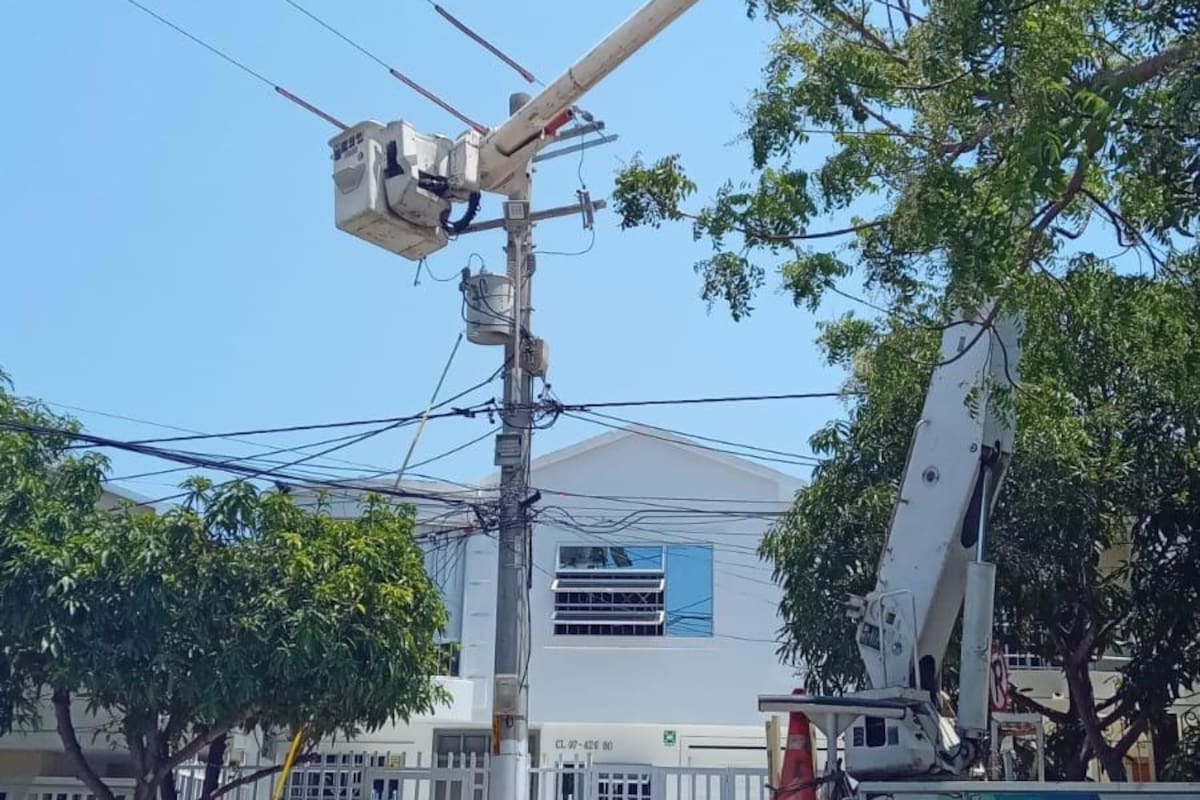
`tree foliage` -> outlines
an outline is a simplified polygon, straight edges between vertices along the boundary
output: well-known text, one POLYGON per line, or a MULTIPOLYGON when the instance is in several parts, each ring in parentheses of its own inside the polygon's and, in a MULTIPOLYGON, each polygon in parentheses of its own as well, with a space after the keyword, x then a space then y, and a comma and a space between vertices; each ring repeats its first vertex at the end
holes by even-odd
MULTIPOLYGON (((1025 351, 1015 402, 1020 421, 1015 458, 994 515, 990 558, 999 565, 997 636, 1006 644, 1063 665, 1072 703, 1067 712, 1022 699, 1061 727, 1060 738, 1076 737, 1074 752, 1059 755, 1062 772, 1079 778, 1090 757, 1100 758, 1110 775, 1121 776, 1121 758, 1156 717, 1200 677, 1200 509, 1195 505, 1200 438, 1200 355, 1191 344, 1200 334, 1200 299, 1193 288, 1145 278, 1123 277, 1087 261, 1076 264, 1060 284, 1045 279, 1041 302, 1026 305, 1025 351), (1097 700, 1089 677, 1092 661, 1116 649, 1128 657, 1113 697, 1097 700), (1104 732, 1125 729, 1110 746, 1104 732)), ((767 537, 763 548, 784 588, 787 652, 805 664, 811 689, 829 692, 860 683, 863 673, 850 622, 839 611, 846 594, 866 594, 871 588, 912 433, 937 351, 939 331, 902 325, 874 327, 851 318, 827 327, 824 342, 829 358, 852 369, 851 386, 862 393, 847 422, 833 422, 813 436, 812 447, 825 459, 789 514, 767 537)))
MULTIPOLYGON (((97 510, 104 464, 98 457, 69 451, 71 423, 0 392, 0 666, 4 679, 0 718, 6 731, 23 722, 48 698, 64 748, 97 798, 113 798, 76 740, 71 700, 82 699, 127 747, 140 798, 173 797, 173 769, 200 755, 219 765, 229 734, 258 727, 270 731, 305 729, 313 739, 337 731, 349 734, 432 709, 442 696, 432 678, 438 661, 434 638, 446 621, 439 594, 424 572, 422 552, 412 538, 412 511, 371 499, 360 518, 346 520, 297 507, 285 493, 261 493, 243 482, 216 487, 194 479, 188 502, 159 516, 130 506, 117 512, 97 510)), ((219 769, 210 769, 205 799, 220 795, 219 769)))
POLYGON ((869 590, 937 348, 937 324, 962 308, 978 308, 985 298, 1028 317, 1022 384, 1013 395, 1020 419, 1016 460, 998 509, 994 559, 1000 563, 999 609, 1003 637, 1063 665, 1071 692, 1068 711, 1041 708, 1056 724, 1055 750, 1064 773, 1078 778, 1089 758, 1098 758, 1112 778, 1124 778, 1123 754, 1180 689, 1198 677, 1196 424, 1200 391, 1196 361, 1200 196, 1200 5, 1112 0, 748 0, 748 11, 775 26, 775 41, 746 113, 750 176, 717 187, 706 205, 690 206, 699 190, 677 156, 636 160, 618 176, 614 199, 624 227, 686 221, 714 253, 696 265, 706 302, 724 302, 735 319, 745 318, 772 270, 797 305, 816 312, 831 293, 853 300, 870 294, 873 321, 850 316, 825 325, 820 341, 830 361, 851 373, 849 418, 819 430, 810 443, 826 460, 764 548, 785 588, 786 654, 803 660, 811 689, 843 689, 863 677, 841 600, 869 590), (1096 700, 1089 677, 1092 659, 1116 647, 1130 657, 1115 698, 1096 700))
POLYGON ((815 308, 830 291, 855 278, 896 304, 942 299, 952 308, 975 305, 981 294, 1018 306, 1032 271, 1055 269, 1055 255, 1090 226, 1103 230, 1118 246, 1139 248, 1156 269, 1168 269, 1178 238, 1192 235, 1200 217, 1200 83, 1200 8, 1194 3, 1132 3, 1121 0, 950 0, 918 6, 899 0, 750 0, 750 13, 765 16, 778 30, 761 82, 747 109, 751 178, 717 187, 711 203, 696 210, 685 206, 699 188, 687 177, 679 156, 634 161, 618 178, 614 199, 624 227, 691 219, 696 237, 710 241, 715 254, 697 264, 706 301, 725 300, 736 319, 746 315, 772 267, 797 303, 815 308), (815 139, 833 151, 814 167, 806 144, 815 139))
POLYGON ((1168 762, 1164 771, 1163 779, 1168 781, 1191 782, 1200 781, 1200 722, 1193 710, 1187 721, 1189 723, 1180 742, 1180 746, 1177 752, 1168 762))

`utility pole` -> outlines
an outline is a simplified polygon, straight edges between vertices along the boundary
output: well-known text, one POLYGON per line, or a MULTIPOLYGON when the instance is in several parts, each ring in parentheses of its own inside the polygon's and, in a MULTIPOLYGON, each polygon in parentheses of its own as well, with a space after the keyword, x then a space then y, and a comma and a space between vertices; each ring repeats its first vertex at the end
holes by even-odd
MULTIPOLYGON (((533 342, 529 332, 532 264, 532 223, 530 219, 531 162, 521 165, 504 204, 504 224, 507 234, 507 275, 513 286, 512 334, 505 347, 503 411, 503 429, 496 440, 496 462, 501 468, 492 738, 493 742, 489 800, 528 800, 529 785, 528 720, 528 673, 530 646, 529 618, 530 532, 528 509, 532 424, 532 374, 526 359, 533 342)), ((510 97, 510 113, 514 113, 531 100, 521 92, 510 97)))
POLYGON ((604 128, 584 113, 587 124, 563 129, 576 113, 576 103, 591 89, 699 1, 695 0, 650 0, 535 97, 520 93, 510 96, 509 118, 492 131, 473 128, 454 140, 422 134, 402 119, 385 125, 365 120, 332 138, 335 221, 339 229, 418 263, 462 234, 503 227, 507 235, 506 287, 484 272, 475 275, 465 266, 461 288, 467 301, 467 338, 478 344, 505 346, 502 432, 496 436, 495 464, 501 468, 494 669, 492 752, 489 800, 528 800, 530 781, 528 742, 528 669, 530 661, 530 620, 531 532, 528 510, 540 495, 529 487, 532 423, 532 378, 545 375, 548 360, 544 342, 530 334, 530 280, 535 267, 532 243, 532 221, 580 213, 586 228, 590 228, 594 211, 602 206, 584 189, 577 193, 578 205, 530 213, 532 164, 606 142, 584 142, 538 155, 543 146, 604 128), (506 194, 502 220, 475 223, 483 196, 506 194), (450 220, 454 203, 465 204, 461 218, 450 220), (512 310, 511 319, 497 312, 492 300, 512 310))

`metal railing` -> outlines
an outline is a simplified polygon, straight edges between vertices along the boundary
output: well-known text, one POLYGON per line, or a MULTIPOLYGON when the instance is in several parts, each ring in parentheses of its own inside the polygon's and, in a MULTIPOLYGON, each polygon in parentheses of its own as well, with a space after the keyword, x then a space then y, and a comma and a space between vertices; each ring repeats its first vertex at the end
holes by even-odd
MULTIPOLYGON (((0 778, 0 800, 96 800, 95 796, 80 782, 70 778, 0 778)), ((133 780, 106 779, 106 783, 114 793, 116 800, 133 800, 133 780)))
MULTIPOLYGON (((421 759, 387 753, 342 753, 322 755, 319 762, 302 764, 291 774, 284 792, 284 800, 487 800, 490 760, 486 754, 436 755, 432 765, 421 759)), ((766 769, 690 767, 660 767, 636 764, 560 763, 531 769, 529 800, 771 800, 766 769)), ((1000 800, 1013 795, 1051 799, 1066 792, 1077 798, 1107 800, 1135 796, 1144 800, 1180 800, 1185 797, 1200 798, 1200 784, 1076 784, 956 782, 952 783, 863 783, 860 788, 868 794, 880 793, 895 800, 937 798, 964 800, 1000 800)), ((79 782, 65 778, 33 778, 29 779, 0 779, 0 800, 96 800, 79 782)), ((181 769, 177 779, 180 800, 198 800, 203 780, 202 766, 181 769)), ((224 795, 221 800, 268 800, 274 787, 274 778, 267 778, 224 795)), ((133 800, 133 781, 105 779, 120 800, 133 800)), ((223 781, 237 779, 238 771, 229 771, 223 781)), ((242 767, 242 775, 262 767, 242 767)))

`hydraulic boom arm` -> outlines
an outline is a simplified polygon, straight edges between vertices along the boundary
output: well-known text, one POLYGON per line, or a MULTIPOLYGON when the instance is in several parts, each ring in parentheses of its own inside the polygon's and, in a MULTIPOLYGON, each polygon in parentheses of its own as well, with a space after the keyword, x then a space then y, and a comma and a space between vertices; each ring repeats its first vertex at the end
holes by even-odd
POLYGON ((985 560, 987 523, 1013 452, 1015 427, 1010 404, 997 403, 997 389, 1016 385, 1020 355, 1019 320, 999 314, 985 330, 983 320, 992 318, 986 309, 980 315, 967 315, 944 329, 940 356, 913 437, 873 592, 850 600, 851 617, 857 621, 856 638, 870 686, 845 697, 761 697, 759 707, 765 711, 796 710, 807 714, 831 740, 846 731, 846 769, 857 777, 900 779, 936 774, 963 774, 977 761, 988 725, 988 697, 995 567, 985 560), (960 609, 963 615, 959 700, 956 724, 952 726, 940 715, 941 668, 960 609))
POLYGON ((941 352, 913 438, 873 593, 851 601, 852 615, 858 618, 857 641, 874 694, 884 696, 918 690, 929 698, 927 710, 937 713, 942 663, 961 608, 964 616, 956 744, 939 726, 922 725, 924 737, 889 734, 888 725, 867 717, 852 730, 846 761, 864 763, 867 774, 920 765, 927 769, 961 772, 974 762, 988 723, 988 688, 995 567, 985 560, 987 522, 1013 453, 1015 427, 1010 407, 997 409, 995 389, 1015 384, 1020 356, 1018 321, 998 315, 989 330, 981 330, 983 315, 975 320, 966 318, 944 329, 941 352))

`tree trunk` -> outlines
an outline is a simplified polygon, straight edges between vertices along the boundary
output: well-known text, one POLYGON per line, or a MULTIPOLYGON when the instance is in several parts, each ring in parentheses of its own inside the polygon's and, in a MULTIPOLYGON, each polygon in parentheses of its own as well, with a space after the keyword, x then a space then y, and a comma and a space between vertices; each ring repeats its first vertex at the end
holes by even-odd
POLYGON ((1106 752, 1101 756, 1101 763, 1108 778, 1115 783, 1128 781, 1123 754, 1118 753, 1109 747, 1106 752))
POLYGON ((176 773, 173 771, 167 773, 166 777, 162 780, 159 786, 159 800, 177 800, 178 796, 178 792, 176 784, 176 773))
POLYGON ((1073 707, 1077 710, 1079 719, 1085 733, 1088 747, 1099 761, 1105 773, 1112 782, 1126 782, 1128 778, 1124 762, 1124 747, 1119 751, 1111 746, 1104 734, 1104 726, 1100 722, 1094 693, 1089 674, 1089 666, 1086 660, 1080 663, 1071 658, 1064 658, 1064 669, 1073 707))
POLYGON ((228 744, 228 735, 223 735, 209 745, 208 756, 206 760, 204 780, 200 800, 209 800, 220 785, 221 775, 226 751, 228 744))
MULTIPOLYGON (((171 730, 171 721, 167 722, 167 730, 161 731, 157 728, 159 715, 155 715, 154 739, 157 756, 157 762, 154 770, 157 774, 157 763, 168 763, 171 755, 170 749, 173 745, 174 736, 171 730)), ((177 773, 173 769, 167 771, 160 781, 158 791, 160 800, 177 800, 178 793, 176 782, 177 773)))
POLYGON ((71 702, 69 693, 61 689, 53 691, 52 700, 55 714, 57 731, 64 748, 64 752, 78 777, 98 800, 115 800, 113 793, 94 771, 84 755, 76 734, 71 715, 71 702))

